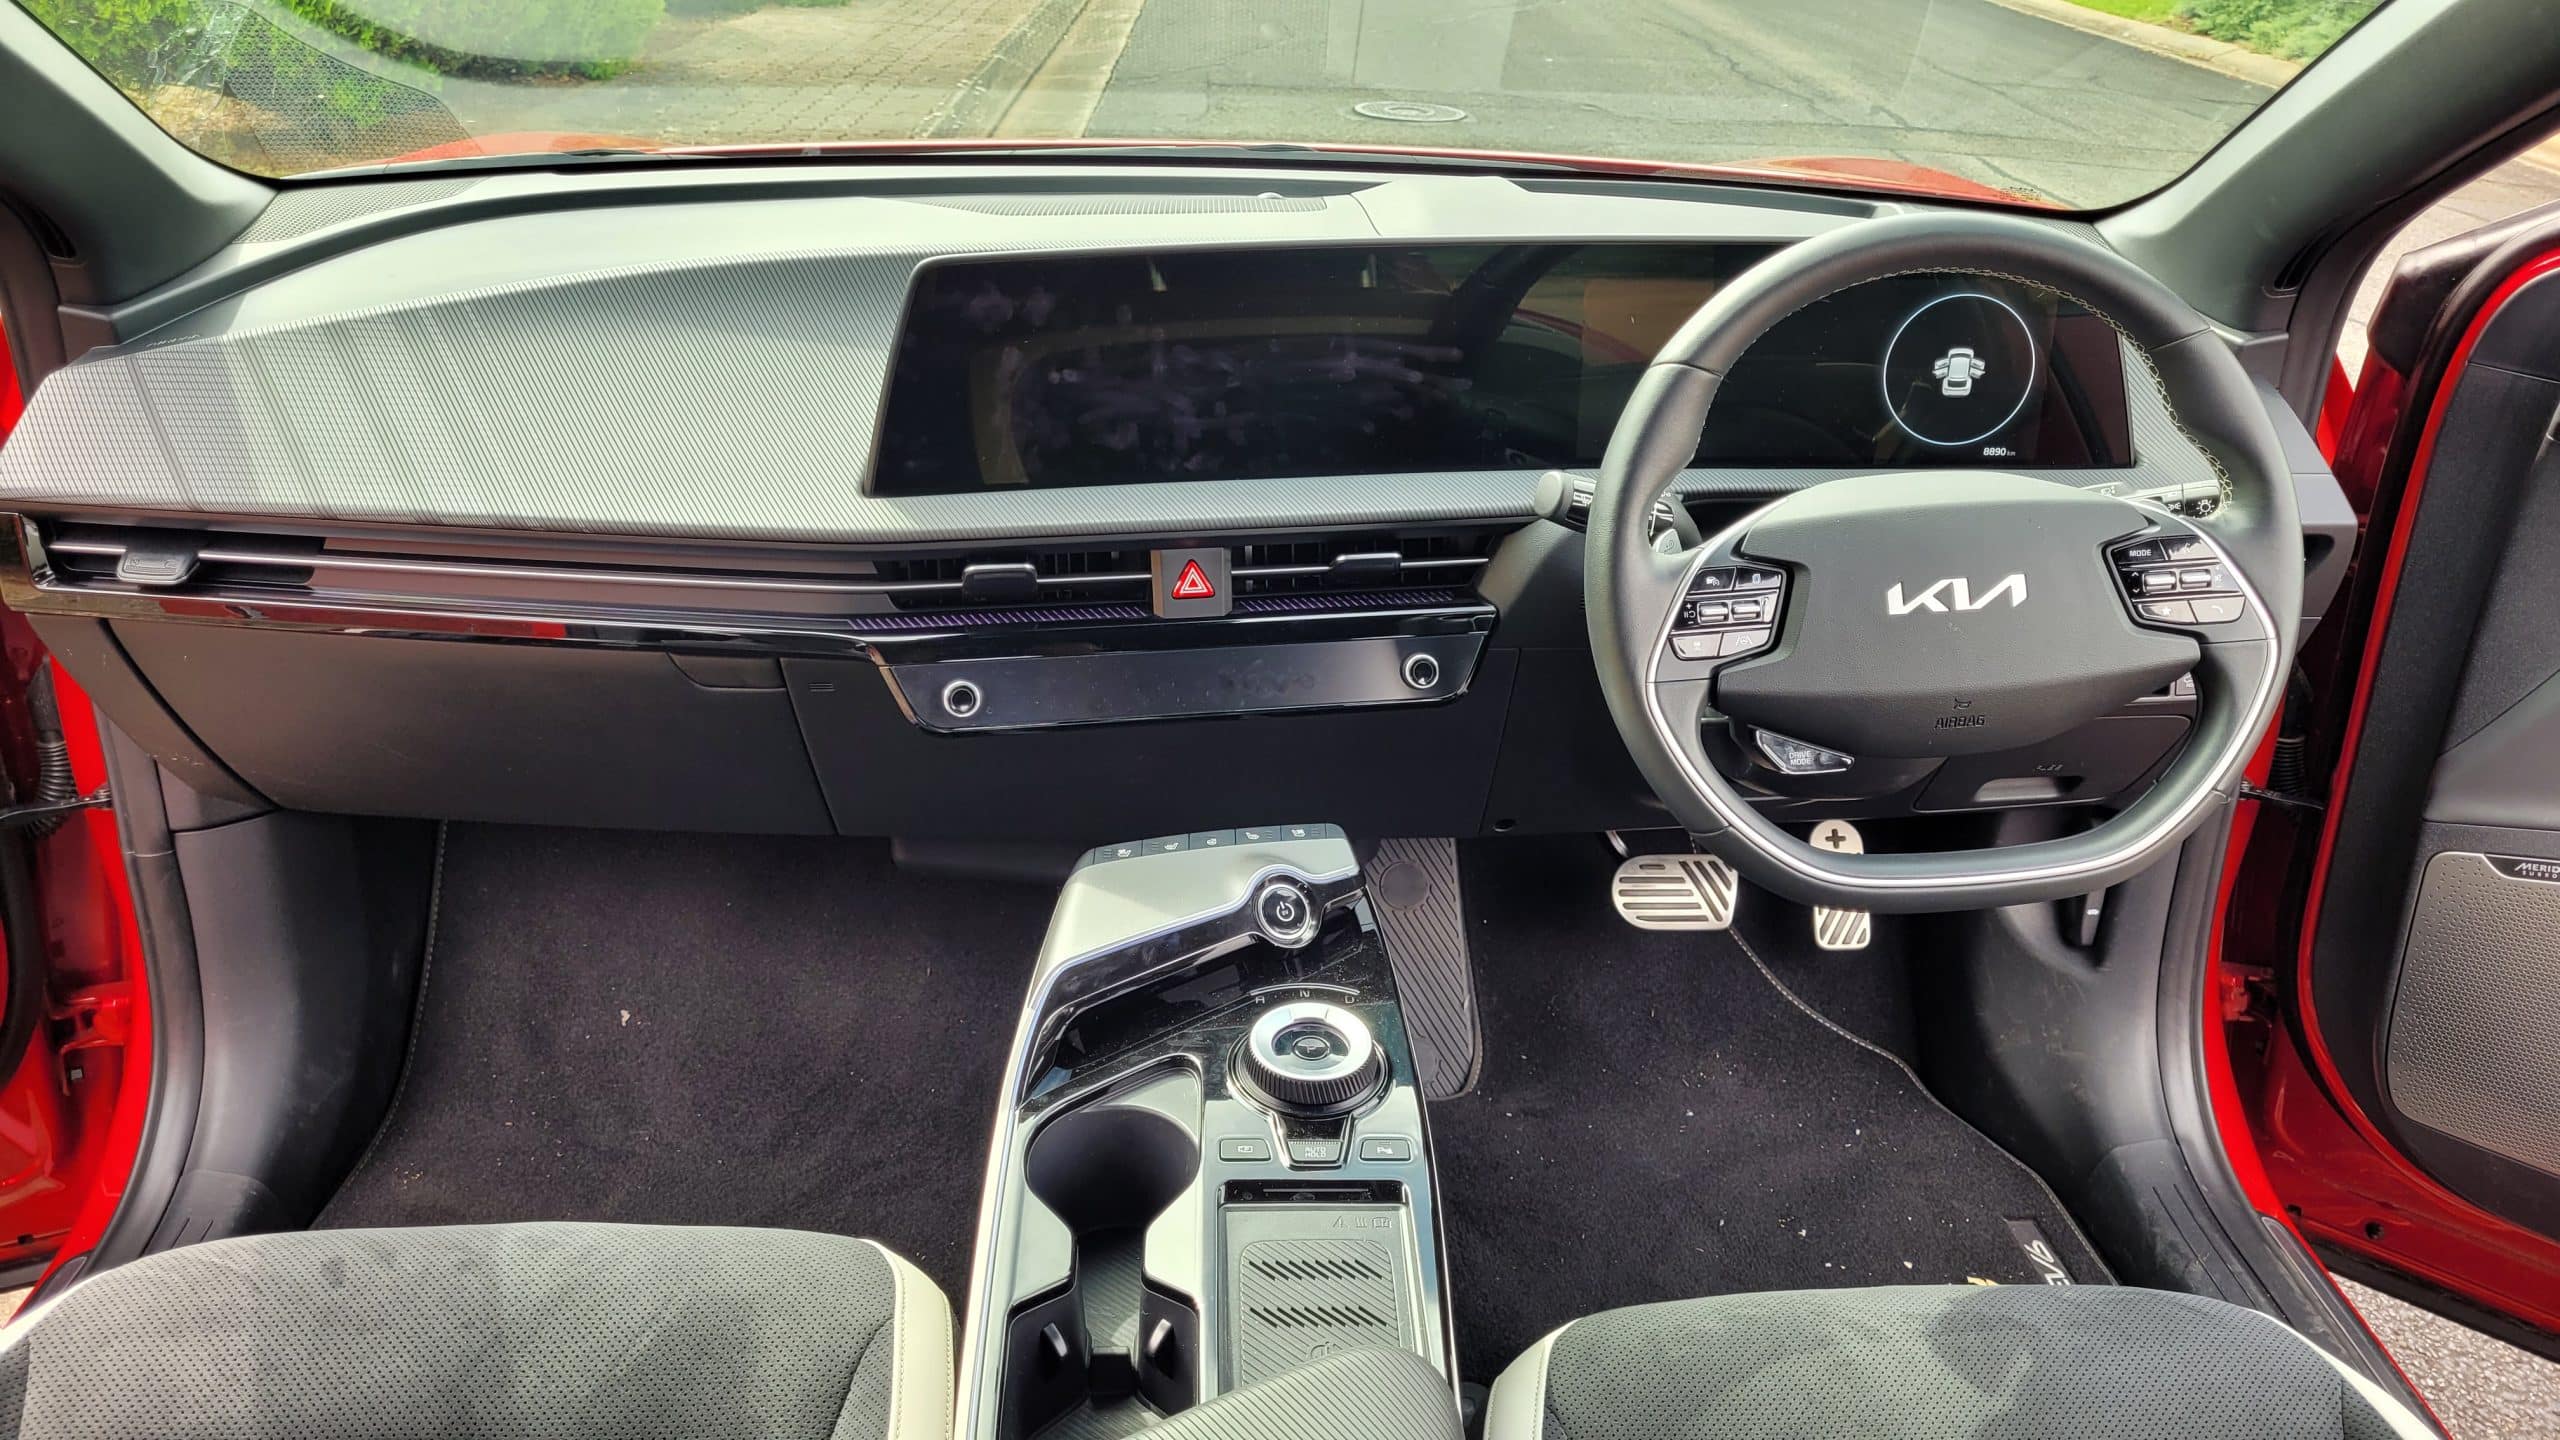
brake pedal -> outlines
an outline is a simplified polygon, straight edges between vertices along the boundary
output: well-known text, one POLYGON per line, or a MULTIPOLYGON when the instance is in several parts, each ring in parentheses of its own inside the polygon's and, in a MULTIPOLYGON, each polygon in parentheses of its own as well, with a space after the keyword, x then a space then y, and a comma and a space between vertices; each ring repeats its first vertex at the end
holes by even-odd
POLYGON ((1718 857, 1700 854, 1638 855, 1624 861, 1611 877, 1611 898, 1622 918, 1638 929, 1672 931, 1722 931, 1731 927, 1738 898, 1738 879, 1731 866, 1718 857))
MULTIPOLYGON (((1872 938, 1872 915, 1868 910, 1815 906, 1812 912, 1813 937, 1818 948, 1828 951, 1857 951, 1867 948, 1872 938)), ((1819 851, 1842 854, 1864 854, 1863 838, 1854 826, 1843 820, 1828 820, 1816 825, 1811 838, 1811 845, 1819 851)))

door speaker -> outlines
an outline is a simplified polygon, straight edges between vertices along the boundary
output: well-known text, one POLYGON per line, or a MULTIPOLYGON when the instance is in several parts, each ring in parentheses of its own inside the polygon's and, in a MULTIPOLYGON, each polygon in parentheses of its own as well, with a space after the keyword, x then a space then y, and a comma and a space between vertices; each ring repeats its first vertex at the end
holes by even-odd
POLYGON ((2391 1102, 2408 1119, 2486 1151, 2560 1177, 2560 1108, 2548 1102, 2560 1092, 2560 861, 2448 851, 2428 861, 2400 962, 2398 988, 2388 1025, 2384 1069, 2391 1102))

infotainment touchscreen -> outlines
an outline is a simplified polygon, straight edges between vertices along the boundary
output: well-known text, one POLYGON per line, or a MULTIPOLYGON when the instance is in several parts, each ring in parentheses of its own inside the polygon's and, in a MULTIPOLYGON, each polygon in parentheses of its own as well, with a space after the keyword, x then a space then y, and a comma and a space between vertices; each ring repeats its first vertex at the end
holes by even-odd
MULTIPOLYGON (((1173 252, 939 263, 920 272, 897 342, 873 488, 888 495, 1183 480, 1520 469, 1595 465, 1640 371, 1695 308, 1767 250, 1754 245, 1562 243, 1173 252)), ((2051 293, 1976 277, 1913 275, 1858 287, 1800 311, 1757 343, 1722 386, 1698 457, 1700 465, 2089 467, 2128 464, 2122 359, 2111 328, 2051 293)))

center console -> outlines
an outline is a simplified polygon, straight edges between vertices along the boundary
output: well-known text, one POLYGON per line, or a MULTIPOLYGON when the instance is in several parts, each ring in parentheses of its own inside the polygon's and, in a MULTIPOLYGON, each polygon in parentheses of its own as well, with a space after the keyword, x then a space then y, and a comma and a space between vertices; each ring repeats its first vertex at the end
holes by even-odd
POLYGON ((966 1440, 1024 1440, 1054 1428, 1083 1440, 1132 1433, 1201 1402, 1347 1349, 1405 1348, 1452 1373, 1427 1128, 1389 957, 1350 844, 1334 826, 1277 825, 1128 842, 1089 851, 1064 885, 1034 972, 996 1115, 961 1353, 959 1434, 966 1440))

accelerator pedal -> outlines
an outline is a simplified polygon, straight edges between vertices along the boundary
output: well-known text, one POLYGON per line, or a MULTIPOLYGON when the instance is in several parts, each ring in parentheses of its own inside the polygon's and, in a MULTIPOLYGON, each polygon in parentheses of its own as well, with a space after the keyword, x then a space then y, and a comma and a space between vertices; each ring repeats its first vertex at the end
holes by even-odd
POLYGON ((1382 840, 1366 874, 1369 893, 1383 927, 1399 998, 1424 1097, 1435 1102, 1456 1098, 1471 1089, 1481 1068, 1481 1038, 1464 906, 1454 840, 1438 838, 1382 840))
MULTIPOLYGON (((1873 929, 1871 912, 1861 909, 1840 909, 1827 906, 1815 906, 1812 913, 1813 936, 1817 947, 1827 951, 1859 951, 1869 947, 1873 929)), ((1864 854, 1863 839, 1855 827, 1845 821, 1828 819, 1815 827, 1810 842, 1816 850, 1842 854, 1864 854)))
POLYGON ((1731 928, 1738 898, 1738 879, 1731 866, 1716 856, 1690 853, 1633 856, 1616 869, 1611 882, 1611 898, 1622 918, 1638 929, 1668 931, 1721 931, 1731 928))

